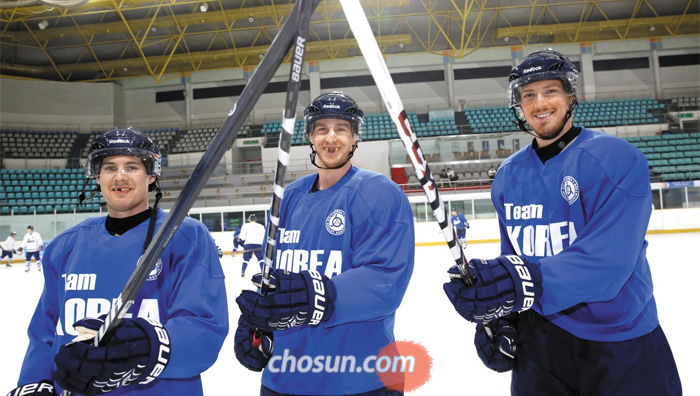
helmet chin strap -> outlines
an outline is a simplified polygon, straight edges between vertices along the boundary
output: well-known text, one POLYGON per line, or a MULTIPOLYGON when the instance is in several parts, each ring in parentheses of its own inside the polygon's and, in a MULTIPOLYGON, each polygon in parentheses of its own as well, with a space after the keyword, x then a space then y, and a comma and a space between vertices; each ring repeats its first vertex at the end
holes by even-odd
MULTIPOLYGON (((569 120, 573 115, 574 110, 578 104, 577 98, 575 96, 569 108, 561 125, 557 131, 552 138, 543 140, 556 139, 562 131, 566 125, 569 120)), ((517 121, 513 121, 521 130, 537 138, 544 139, 536 134, 528 130, 526 126, 524 121, 519 117, 515 108, 511 108, 512 111, 517 121)))
POLYGON ((341 168, 347 164, 353 156, 355 151, 356 150, 358 146, 357 142, 351 147, 353 147, 345 161, 341 164, 333 167, 323 167, 318 165, 315 160, 317 155, 313 144, 310 145, 311 149, 310 158, 312 164, 316 167, 320 169, 337 169, 341 168))

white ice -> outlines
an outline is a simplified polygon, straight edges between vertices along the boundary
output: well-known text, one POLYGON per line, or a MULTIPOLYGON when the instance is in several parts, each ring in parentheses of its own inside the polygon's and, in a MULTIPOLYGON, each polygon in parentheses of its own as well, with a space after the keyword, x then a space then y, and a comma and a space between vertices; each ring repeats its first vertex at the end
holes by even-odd
MULTIPOLYGON (((474 325, 463 320, 452 308, 442 290, 442 284, 447 278, 445 272, 450 265, 451 256, 446 247, 417 247, 414 273, 407 293, 397 315, 395 332, 397 339, 417 341, 426 347, 434 360, 431 381, 411 395, 422 396, 444 394, 474 394, 509 395, 510 374, 496 374, 484 367, 475 352, 473 344, 474 325)), ((651 266, 660 321, 674 354, 685 393, 691 395, 700 394, 700 384, 692 378, 698 354, 698 344, 695 340, 696 325, 692 321, 696 302, 700 294, 700 267, 694 248, 700 245, 700 233, 648 235, 649 244, 648 257, 651 266)), ((35 264, 29 273, 24 273, 24 265, 15 264, 11 269, 0 268, 0 315, 2 322, 0 349, 5 363, 0 376, 0 395, 15 387, 28 342, 26 331, 43 286, 43 273, 37 272, 35 264)), ((252 263, 245 279, 240 276, 241 254, 237 258, 224 257, 222 263, 227 277, 226 281, 229 304, 231 329, 217 361, 203 376, 205 395, 258 395, 260 384, 260 374, 248 371, 236 361, 233 351, 233 336, 239 313, 235 300, 241 289, 252 288, 249 279, 258 267, 252 263)), ((468 258, 493 258, 499 253, 497 244, 470 244, 467 249, 468 258)))

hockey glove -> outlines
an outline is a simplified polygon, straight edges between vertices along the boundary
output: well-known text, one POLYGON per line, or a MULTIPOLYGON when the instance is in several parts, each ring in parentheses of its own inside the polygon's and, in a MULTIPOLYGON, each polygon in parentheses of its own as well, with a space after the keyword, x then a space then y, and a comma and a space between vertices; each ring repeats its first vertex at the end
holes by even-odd
POLYGON ((499 372, 506 372, 512 370, 514 365, 514 360, 516 356, 516 347, 515 343, 517 336, 516 326, 517 314, 512 314, 487 323, 477 323, 474 343, 479 357, 487 368, 499 372))
MULTIPOLYGON (((271 273, 270 288, 268 295, 264 296, 249 290, 244 290, 236 300, 244 319, 252 326, 263 331, 285 330, 306 324, 314 326, 329 319, 333 312, 336 293, 335 285, 325 276, 316 271, 303 271, 298 274, 277 269, 271 273)), ((262 275, 258 274, 253 277, 253 283, 259 287, 262 280, 262 275)))
POLYGON ((542 274, 538 264, 531 263, 525 258, 512 255, 500 256, 491 260, 476 259, 470 260, 469 265, 472 273, 476 278, 475 286, 467 287, 459 278, 459 271, 455 265, 448 272, 453 280, 443 285, 445 292, 459 314, 469 321, 476 322, 487 321, 504 316, 512 312, 520 312, 528 310, 535 304, 542 294, 542 274))
POLYGON ((39 382, 26 384, 18 387, 10 391, 7 395, 8 396, 56 396, 55 389, 53 383, 47 380, 39 382))
POLYGON ((23 247, 19 247, 17 250, 17 253, 21 254, 23 251, 24 250, 23 247))
POLYGON ((55 358, 57 369, 53 374, 53 379, 64 388, 74 393, 89 396, 101 394, 136 383, 146 384, 156 379, 166 368, 169 361, 171 348, 168 332, 161 324, 151 319, 135 318, 123 318, 107 343, 101 346, 92 346, 92 339, 104 321, 104 315, 98 319, 88 318, 75 322, 74 327, 80 335, 69 344, 61 346, 55 358))
POLYGON ((273 353, 274 348, 273 333, 269 332, 262 332, 261 342, 258 347, 253 347, 253 339, 255 331, 242 317, 239 317, 238 326, 235 335, 234 353, 237 359, 243 366, 252 371, 260 372, 265 368, 273 353))

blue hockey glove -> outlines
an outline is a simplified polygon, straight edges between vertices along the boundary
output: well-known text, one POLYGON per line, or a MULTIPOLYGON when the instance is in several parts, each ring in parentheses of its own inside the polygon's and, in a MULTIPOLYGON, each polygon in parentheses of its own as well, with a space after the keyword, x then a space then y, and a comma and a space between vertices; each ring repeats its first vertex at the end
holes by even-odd
POLYGON ((487 323, 477 323, 474 343, 479 357, 487 368, 498 372, 506 372, 512 370, 517 351, 515 343, 517 336, 517 314, 512 314, 487 323))
POLYGON ((71 343, 61 346, 55 358, 57 369, 53 374, 53 379, 64 388, 74 393, 89 396, 101 394, 136 383, 146 384, 156 379, 165 369, 170 359, 170 340, 166 329, 159 323, 151 319, 135 318, 123 318, 114 333, 104 346, 93 346, 89 336, 96 334, 104 320, 104 315, 97 319, 93 318, 82 319, 73 325, 80 335, 71 343))
POLYGON ((252 371, 260 372, 264 369, 271 357, 274 350, 273 333, 269 332, 262 332, 262 337, 259 347, 253 347, 253 339, 255 331, 242 317, 239 317, 238 326, 235 335, 234 353, 237 359, 243 366, 252 371))
POLYGON ((10 396, 56 396, 54 384, 47 380, 39 382, 26 384, 18 387, 10 391, 7 395, 10 396))
MULTIPOLYGON (((314 326, 329 319, 334 310, 334 302, 336 298, 336 290, 334 285, 328 277, 316 271, 303 271, 299 273, 293 273, 277 269, 271 273, 269 295, 263 296, 253 291, 245 290, 236 299, 243 317, 251 326, 264 331, 284 330, 306 324, 314 326)), ((259 287, 262 280, 262 275, 258 274, 253 277, 253 283, 259 287)))
POLYGON ((443 285, 443 289, 459 314, 466 319, 472 322, 487 321, 504 316, 512 312, 522 312, 531 308, 542 295, 542 275, 538 264, 528 262, 527 258, 512 255, 500 256, 491 260, 476 259, 470 260, 469 265, 472 273, 476 278, 475 286, 467 287, 459 278, 459 271, 455 265, 448 272, 453 280, 443 285))

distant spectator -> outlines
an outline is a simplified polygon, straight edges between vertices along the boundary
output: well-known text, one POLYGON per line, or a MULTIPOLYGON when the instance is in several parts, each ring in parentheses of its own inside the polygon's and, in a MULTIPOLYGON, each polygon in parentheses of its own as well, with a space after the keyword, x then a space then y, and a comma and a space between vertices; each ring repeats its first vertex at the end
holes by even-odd
POLYGON ((497 172, 496 168, 493 166, 492 165, 488 171, 488 175, 491 180, 493 180, 497 172))
POLYGON ((448 177, 451 182, 456 181, 457 181, 459 177, 451 168, 447 168, 447 172, 446 172, 448 177))
POLYGON ((445 181, 448 181, 449 184, 449 177, 445 168, 440 173, 440 185, 443 186, 445 185, 445 181))

